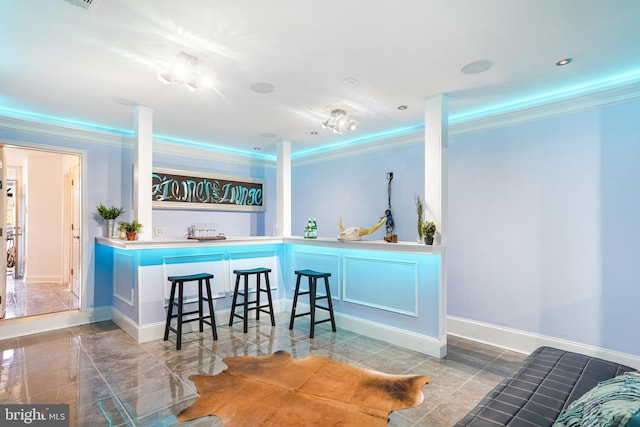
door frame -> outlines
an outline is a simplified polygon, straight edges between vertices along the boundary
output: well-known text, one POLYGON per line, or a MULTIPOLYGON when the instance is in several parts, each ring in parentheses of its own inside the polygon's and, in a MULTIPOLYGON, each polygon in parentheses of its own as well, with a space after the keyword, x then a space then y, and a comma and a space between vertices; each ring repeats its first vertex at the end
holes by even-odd
MULTIPOLYGON (((24 318, 1 319, 0 339, 59 329, 66 326, 90 323, 95 316, 87 310, 88 256, 89 239, 86 202, 87 198, 86 190, 87 170, 87 151, 83 149, 75 149, 64 147, 10 140, 0 138, 0 145, 7 148, 54 153, 64 155, 78 156, 79 178, 79 202, 80 256, 79 292, 79 309, 24 318)), ((105 316, 98 315, 99 319, 105 316)))

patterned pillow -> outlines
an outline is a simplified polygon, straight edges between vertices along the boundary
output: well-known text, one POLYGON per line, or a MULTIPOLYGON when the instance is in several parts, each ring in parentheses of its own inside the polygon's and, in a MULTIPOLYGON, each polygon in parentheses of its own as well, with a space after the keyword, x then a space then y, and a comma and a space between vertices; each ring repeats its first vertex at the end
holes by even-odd
POLYGON ((584 395, 570 404, 568 408, 559 415, 552 427, 635 427, 640 425, 640 372, 628 372, 609 380, 603 381, 584 395))

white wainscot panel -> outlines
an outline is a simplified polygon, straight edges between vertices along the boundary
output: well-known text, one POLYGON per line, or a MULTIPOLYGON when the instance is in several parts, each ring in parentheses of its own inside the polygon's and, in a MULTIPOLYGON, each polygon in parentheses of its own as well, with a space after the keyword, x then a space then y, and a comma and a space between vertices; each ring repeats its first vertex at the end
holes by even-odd
MULTIPOLYGON (((235 285, 236 276, 233 273, 234 270, 243 270, 259 268, 268 268, 272 270, 269 274, 269 283, 271 289, 277 289, 279 281, 279 258, 274 251, 252 251, 250 252, 231 253, 229 263, 229 279, 231 288, 230 291, 233 292, 235 285)), ((254 291, 256 282, 255 277, 249 279, 249 288, 254 291)), ((261 274, 261 283, 264 283, 264 275, 261 274)))
MULTIPOLYGON (((340 254, 331 254, 296 250, 292 252, 293 267, 290 273, 295 279, 294 271, 307 269, 320 272, 331 273, 331 277, 329 277, 329 281, 332 300, 334 299, 339 300, 341 291, 340 285, 341 283, 340 254)), ((324 280, 320 280, 318 285, 324 294, 324 280)), ((291 285, 292 295, 295 288, 295 280, 290 280, 291 285)), ((304 276, 301 280, 301 287, 306 285, 304 276)))
POLYGON ((416 262, 412 262, 344 256, 344 293, 343 297, 344 301, 416 317, 418 316, 418 266, 416 262))
MULTIPOLYGON (((207 254, 163 257, 164 307, 168 306, 168 302, 170 297, 171 283, 167 278, 171 276, 189 275, 203 273, 213 274, 214 278, 211 281, 212 294, 214 298, 223 298, 229 290, 228 275, 223 253, 211 253, 207 254)), ((185 302, 190 303, 198 300, 198 281, 192 282, 185 282, 183 289, 185 302)))
POLYGON ((165 320, 166 316, 164 308, 167 304, 163 294, 163 284, 166 279, 164 272, 163 266, 159 265, 148 266, 140 267, 138 298, 140 326, 162 322, 165 320))
POLYGON ((134 305, 135 270, 136 268, 134 254, 116 252, 114 255, 114 264, 113 274, 114 280, 113 293, 114 297, 130 306, 134 305))

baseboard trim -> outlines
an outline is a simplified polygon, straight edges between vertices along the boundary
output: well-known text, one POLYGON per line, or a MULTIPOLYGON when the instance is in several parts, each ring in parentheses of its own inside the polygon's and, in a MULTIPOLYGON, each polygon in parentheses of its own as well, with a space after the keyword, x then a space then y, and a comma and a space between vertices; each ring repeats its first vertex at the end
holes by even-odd
POLYGON ((54 313, 44 314, 36 316, 7 319, 2 320, 0 330, 0 340, 24 336, 39 333, 103 321, 111 320, 111 307, 99 307, 82 311, 69 311, 54 313))
POLYGON ((370 337, 381 340, 421 353, 438 358, 442 358, 446 356, 446 335, 443 339, 439 339, 383 324, 336 312, 335 313, 336 322, 338 327, 370 337))
MULTIPOLYGON (((431 356, 441 358, 446 357, 447 344, 446 335, 441 339, 436 338, 391 326, 334 311, 335 319, 337 327, 369 337, 380 340, 431 356)), ((310 309, 308 304, 298 302, 296 312, 306 312, 310 309)), ((291 302, 289 302, 288 309, 291 310, 291 302)))
MULTIPOLYGON (((140 326, 135 322, 116 309, 112 307, 112 317, 114 322, 126 333, 140 343, 163 339, 164 335, 165 321, 153 323, 140 326)), ((228 322, 230 312, 230 308, 215 311, 215 319, 218 327, 223 326, 228 322)), ((198 326, 198 322, 191 322, 189 323, 183 323, 183 334, 189 333, 197 330, 198 326)), ((275 313, 281 312, 285 306, 284 302, 280 300, 274 300, 273 303, 275 313)), ((248 316, 255 316, 255 311, 251 311, 248 316)))
POLYGON ((528 332, 453 316, 447 316, 447 334, 460 337, 525 354, 529 354, 540 346, 550 346, 612 361, 632 367, 640 370, 640 356, 625 353, 553 337, 528 332))

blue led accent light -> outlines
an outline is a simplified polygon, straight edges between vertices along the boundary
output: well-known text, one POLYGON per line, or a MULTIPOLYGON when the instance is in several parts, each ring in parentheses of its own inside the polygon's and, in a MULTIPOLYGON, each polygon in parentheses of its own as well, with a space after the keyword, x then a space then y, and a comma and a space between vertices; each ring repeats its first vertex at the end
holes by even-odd
POLYGON ((55 124, 66 126, 70 126, 81 129, 108 133, 126 136, 133 136, 134 132, 130 130, 126 130, 97 125, 70 119, 50 116, 37 113, 23 111, 10 109, 0 109, 0 115, 21 119, 30 120, 36 120, 44 123, 55 124))
POLYGON ((162 136, 154 135, 153 137, 154 141, 170 143, 171 144, 177 144, 185 146, 189 146, 201 149, 209 150, 255 158, 270 161, 276 161, 276 156, 235 149, 203 142, 185 140, 162 136))
MULTIPOLYGON (((135 131, 119 129, 63 118, 23 111, 10 109, 0 109, 0 115, 21 119, 36 121, 43 123, 55 124, 87 130, 107 133, 130 137, 135 137, 135 131)), ((182 140, 166 137, 153 135, 153 140, 156 141, 195 147, 208 150, 222 152, 272 161, 276 161, 276 156, 256 153, 252 152, 224 147, 201 142, 182 140)))
POLYGON ((542 93, 486 108, 459 114, 449 116, 449 124, 457 123, 486 117, 497 114, 501 114, 543 104, 594 92, 601 90, 614 88, 626 84, 632 83, 640 79, 640 70, 635 70, 630 72, 602 79, 574 85, 557 90, 542 93))
POLYGON ((424 129, 424 124, 417 125, 391 130, 359 138, 352 139, 331 144, 320 147, 302 151, 292 154, 293 159, 336 150, 350 146, 355 146, 369 142, 391 137, 409 134, 424 129))

